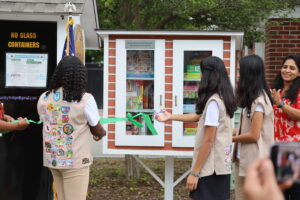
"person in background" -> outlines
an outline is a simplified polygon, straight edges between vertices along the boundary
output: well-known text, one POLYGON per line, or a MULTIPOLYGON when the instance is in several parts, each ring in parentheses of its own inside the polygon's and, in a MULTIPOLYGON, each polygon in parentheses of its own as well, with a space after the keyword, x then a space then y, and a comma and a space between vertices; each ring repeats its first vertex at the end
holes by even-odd
POLYGON ((1 102, 0 103, 0 133, 2 132, 9 131, 22 130, 26 129, 29 125, 28 121, 27 123, 27 118, 25 118, 19 117, 17 123, 12 123, 10 122, 16 120, 12 117, 6 114, 5 115, 5 111, 1 102))
MULTIPOLYGON (((274 120, 275 128, 275 141, 292 142, 299 142, 300 140, 300 80, 300 56, 292 54, 285 57, 282 63, 282 66, 280 71, 275 78, 271 92, 274 103, 273 107, 275 115, 275 122, 274 120)), ((300 184, 295 184, 294 186, 284 192, 285 198, 291 200, 300 199, 300 184)))
POLYGON ((272 163, 270 159, 266 158, 261 158, 252 163, 249 167, 246 174, 245 179, 244 190, 245 196, 247 200, 284 200, 283 194, 281 190, 287 189, 292 186, 292 181, 288 181, 284 182, 279 185, 277 183, 275 176, 274 168, 272 163))
POLYGON ((87 80, 87 70, 80 60, 74 56, 65 56, 59 63, 51 79, 49 89, 39 97, 37 107, 40 118, 43 122, 43 149, 44 147, 43 162, 44 166, 48 167, 52 173, 58 197, 58 200, 85 200, 86 198, 89 180, 89 167, 92 163, 93 159, 89 141, 92 134, 95 141, 98 141, 107 133, 100 124, 98 110, 94 97, 85 91, 87 80))
POLYGON ((262 59, 256 55, 250 55, 242 58, 239 63, 240 65, 240 75, 236 92, 238 106, 242 108, 241 117, 238 131, 232 134, 237 134, 233 138, 233 142, 235 142, 235 148, 233 156, 235 163, 235 198, 238 200, 243 200, 245 199, 242 187, 244 183, 246 171, 250 164, 261 157, 269 155, 270 148, 274 141, 274 114, 272 106, 272 101, 270 92, 265 80, 264 65, 262 59))
POLYGON ((232 86, 229 79, 224 63, 220 58, 212 56, 204 59, 200 64, 202 75, 198 90, 198 98, 196 106, 196 113, 192 114, 172 114, 164 110, 162 113, 155 116, 158 121, 163 122, 173 120, 187 122, 195 122, 199 121, 195 141, 193 160, 190 174, 187 179, 186 187, 190 192, 190 197, 195 200, 224 200, 229 199, 230 193, 231 156, 232 132, 232 126, 231 119, 236 109, 236 105, 232 86))

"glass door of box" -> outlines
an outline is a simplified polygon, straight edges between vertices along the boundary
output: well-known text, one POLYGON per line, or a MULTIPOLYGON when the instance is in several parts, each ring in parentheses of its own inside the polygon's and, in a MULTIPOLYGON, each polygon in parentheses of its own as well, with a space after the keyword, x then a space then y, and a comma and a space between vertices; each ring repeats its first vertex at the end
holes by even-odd
POLYGON ((164 40, 117 40, 116 45, 117 50, 116 55, 116 117, 125 117, 129 113, 133 116, 139 113, 143 113, 148 114, 158 134, 156 135, 152 133, 146 125, 145 119, 142 117, 138 117, 134 119, 143 125, 143 127, 138 127, 130 122, 118 123, 116 127, 116 145, 121 146, 164 146, 164 123, 160 123, 154 120, 153 117, 154 112, 159 110, 164 107, 163 103, 164 87, 164 59, 165 44, 164 40))
MULTIPOLYGON (((185 40, 175 40, 174 43, 174 59, 173 74, 174 72, 173 81, 173 92, 174 100, 173 113, 176 114, 195 113, 195 110, 198 97, 198 88, 202 75, 200 67, 200 62, 205 58, 213 55, 222 58, 223 54, 223 41, 219 40, 199 40, 195 41, 185 40)), ((172 145, 175 147, 194 147, 194 137, 196 133, 198 122, 185 123, 176 121, 173 121, 172 145)))

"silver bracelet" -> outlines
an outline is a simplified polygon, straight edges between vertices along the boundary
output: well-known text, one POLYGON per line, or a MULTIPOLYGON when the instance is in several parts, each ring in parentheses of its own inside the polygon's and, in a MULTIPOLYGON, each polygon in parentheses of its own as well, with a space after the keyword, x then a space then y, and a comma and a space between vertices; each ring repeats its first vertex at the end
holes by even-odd
POLYGON ((200 174, 198 173, 192 173, 192 172, 189 174, 195 177, 200 178, 200 174))

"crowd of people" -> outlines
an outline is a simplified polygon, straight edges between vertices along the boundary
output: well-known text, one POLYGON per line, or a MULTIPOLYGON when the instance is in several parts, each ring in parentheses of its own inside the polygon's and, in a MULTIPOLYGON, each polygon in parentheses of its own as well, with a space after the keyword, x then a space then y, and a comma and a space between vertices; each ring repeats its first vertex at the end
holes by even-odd
MULTIPOLYGON (((272 163, 267 157, 269 154, 271 145, 276 141, 292 142, 300 141, 300 77, 300 55, 289 55, 283 61, 281 69, 277 76, 271 89, 267 86, 263 61, 258 55, 250 55, 242 58, 239 63, 239 78, 236 90, 231 85, 224 63, 220 58, 213 56, 203 59, 200 64, 202 75, 198 90, 198 99, 196 105, 196 112, 192 114, 172 114, 165 110, 155 116, 156 120, 163 122, 173 120, 187 122, 198 122, 191 172, 187 178, 186 187, 190 192, 190 198, 196 200, 222 200, 229 199, 230 191, 230 176, 232 172, 232 157, 235 164, 235 200, 263 200, 267 199, 278 200, 286 199, 291 200, 300 199, 300 186, 289 181, 277 184, 272 163), (239 126, 236 130, 232 128, 232 118, 238 106, 242 109, 239 126), (291 187, 282 193, 280 188, 287 188, 291 187)), ((85 91, 87 80, 86 68, 76 56, 66 56, 59 63, 51 79, 48 90, 40 96, 37 107, 40 118, 43 122, 43 135, 44 165, 49 168, 53 176, 59 200, 82 200, 86 198, 89 178, 89 167, 92 163, 93 159, 88 141, 91 133, 95 141, 99 141, 107 133, 99 122, 99 116, 97 107, 94 97, 85 91)), ((0 104, 0 123, 1 131, 24 130, 29 124, 26 118, 18 118, 18 123, 9 123, 13 118, 5 114, 0 104)))
MULTIPOLYGON (((284 198, 277 184, 272 163, 264 157, 269 156, 270 150, 275 141, 288 142, 300 141, 300 122, 300 84, 300 55, 288 55, 283 61, 281 69, 276 78, 273 87, 269 87, 265 79, 265 70, 263 61, 258 55, 248 55, 239 60, 240 67, 238 84, 235 93, 231 85, 227 75, 224 63, 220 58, 212 56, 204 59, 200 64, 202 75, 198 90, 198 98, 195 114, 172 114, 164 110, 155 118, 161 122, 172 120, 187 122, 198 122, 198 126, 195 141, 193 162, 190 174, 187 179, 186 187, 190 192, 190 197, 195 200, 222 200, 229 199, 231 166, 231 161, 228 157, 232 143, 234 143, 233 158, 235 165, 235 199, 240 200, 248 199, 252 200, 275 199, 282 199, 293 200, 300 199, 300 186, 295 184, 284 192, 284 198), (239 126, 236 130, 232 128, 231 119, 237 107, 242 108, 239 126)), ((281 184, 287 186, 291 186, 290 181, 281 184)))

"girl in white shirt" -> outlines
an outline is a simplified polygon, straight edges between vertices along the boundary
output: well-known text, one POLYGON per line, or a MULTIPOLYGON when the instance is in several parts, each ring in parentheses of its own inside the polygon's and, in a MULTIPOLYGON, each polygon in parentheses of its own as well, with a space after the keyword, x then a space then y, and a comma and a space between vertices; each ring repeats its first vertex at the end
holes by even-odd
POLYGON ((195 139, 194 156, 191 172, 187 179, 186 187, 190 192, 190 197, 195 200, 222 200, 229 199, 230 187, 231 161, 230 157, 232 137, 231 119, 236 109, 235 100, 232 87, 223 61, 219 57, 212 56, 202 60, 200 64, 202 76, 198 90, 198 98, 196 106, 196 113, 192 114, 172 114, 164 110, 161 114, 156 115, 156 119, 161 122, 172 120, 187 122, 198 122, 197 134, 195 139))

